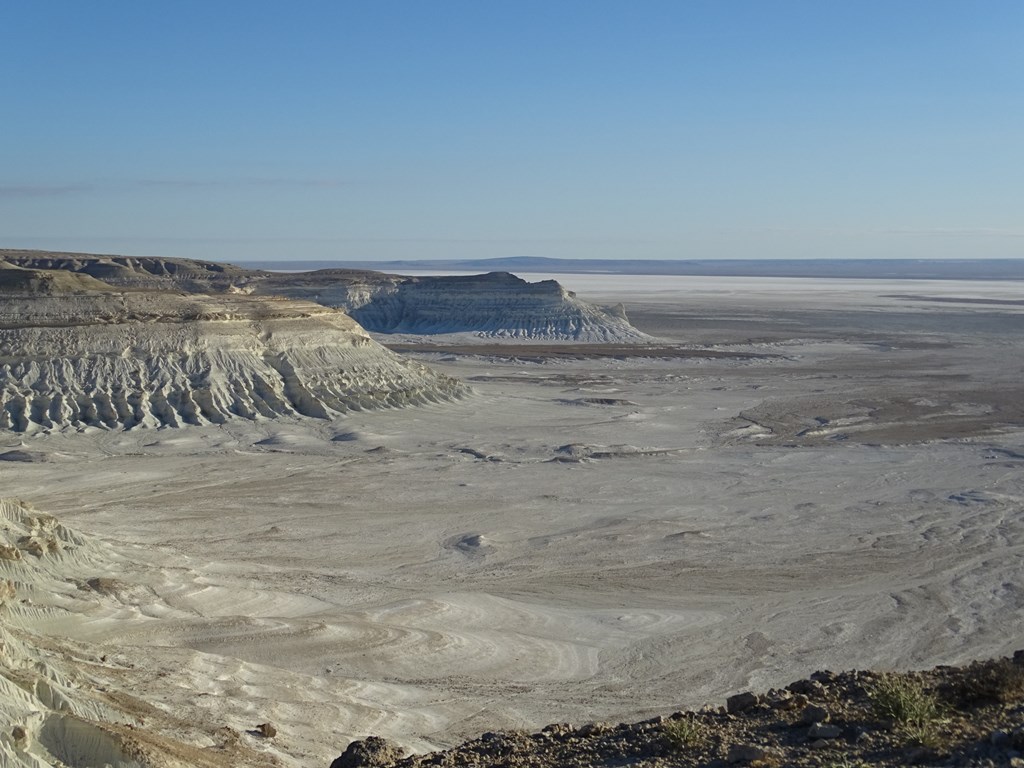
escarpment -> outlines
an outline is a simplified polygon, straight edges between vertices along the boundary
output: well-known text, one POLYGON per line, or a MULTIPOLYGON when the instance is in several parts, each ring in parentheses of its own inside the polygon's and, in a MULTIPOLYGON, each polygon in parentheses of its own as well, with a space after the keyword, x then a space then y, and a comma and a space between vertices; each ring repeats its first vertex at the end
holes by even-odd
POLYGON ((617 342, 646 339, 645 335, 631 326, 621 310, 608 310, 583 301, 551 279, 532 284, 507 272, 472 276, 412 278, 379 291, 360 304, 349 308, 350 314, 369 330, 426 334, 469 332, 485 337, 592 342, 617 342))
POLYGON ((0 272, 0 428, 17 431, 95 427, 110 429, 220 423, 232 418, 258 419, 291 416, 327 418, 357 410, 404 406, 454 398, 465 392, 462 383, 385 350, 344 313, 310 302, 228 295, 189 295, 152 291, 118 291, 98 283, 73 292, 40 291, 37 286, 53 283, 50 273, 9 268, 0 272))
POLYGON ((346 311, 370 332, 419 334, 468 333, 484 338, 611 343, 647 342, 649 338, 630 324, 622 307, 606 308, 584 301, 552 279, 531 283, 504 271, 480 275, 419 277, 385 274, 366 270, 328 269, 296 273, 278 273, 194 260, 0 250, 0 256, 10 264, 32 269, 65 270, 123 288, 173 289, 195 293, 264 295, 306 300, 346 311))

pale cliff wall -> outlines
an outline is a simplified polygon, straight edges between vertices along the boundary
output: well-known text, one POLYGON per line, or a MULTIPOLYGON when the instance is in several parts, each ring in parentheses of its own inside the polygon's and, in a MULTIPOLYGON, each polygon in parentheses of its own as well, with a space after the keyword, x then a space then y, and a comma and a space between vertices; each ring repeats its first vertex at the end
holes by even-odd
POLYGON ((162 293, 130 292, 56 296, 39 296, 7 291, 0 313, 0 428, 18 431, 72 427, 126 428, 148 426, 220 423, 235 417, 255 419, 297 415, 326 418, 356 410, 402 406, 454 398, 466 390, 459 382, 385 350, 345 314, 309 302, 225 296, 184 296, 162 293))

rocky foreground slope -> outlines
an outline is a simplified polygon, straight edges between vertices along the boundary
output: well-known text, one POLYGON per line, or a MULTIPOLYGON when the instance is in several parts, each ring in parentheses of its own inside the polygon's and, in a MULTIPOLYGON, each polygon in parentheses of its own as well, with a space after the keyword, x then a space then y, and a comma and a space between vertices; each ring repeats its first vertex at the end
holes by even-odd
POLYGON ((629 766, 642 768, 745 766, 806 768, 921 765, 997 767, 1024 767, 1024 650, 1013 657, 977 662, 964 667, 941 667, 918 673, 820 672, 783 688, 758 695, 748 691, 729 697, 723 706, 662 716, 635 723, 552 724, 535 733, 488 733, 448 751, 404 757, 400 747, 376 736, 350 744, 330 768, 453 768, 472 765, 478 768, 629 766))
POLYGON ((121 428, 219 423, 235 417, 252 419, 299 415, 325 419, 351 411, 424 403, 457 397, 465 390, 459 382, 385 350, 344 313, 310 302, 228 295, 185 295, 160 291, 116 290, 86 274, 26 269, 5 265, 0 273, 0 428, 18 431, 72 427, 121 428))
POLYGON ((28 269, 60 270, 94 278, 118 287, 160 289, 172 288, 195 293, 239 293, 309 300, 346 311, 368 330, 376 332, 425 334, 468 333, 489 338, 614 343, 644 341, 649 339, 630 324, 621 305, 607 309, 583 301, 551 279, 532 284, 506 272, 472 276, 409 277, 362 270, 329 269, 297 273, 276 273, 196 260, 0 250, 0 257, 8 263, 28 269))

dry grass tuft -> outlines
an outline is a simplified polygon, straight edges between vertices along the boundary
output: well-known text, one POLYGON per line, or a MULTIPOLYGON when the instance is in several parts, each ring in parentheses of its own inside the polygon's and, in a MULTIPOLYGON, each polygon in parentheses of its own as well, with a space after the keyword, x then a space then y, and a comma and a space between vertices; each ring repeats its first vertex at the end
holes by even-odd
POLYGON ((704 726, 696 720, 688 718, 667 721, 663 726, 664 735, 670 747, 676 751, 704 746, 708 739, 708 733, 704 726))
POLYGON ((873 712, 879 718, 892 721, 912 740, 926 747, 935 747, 940 739, 938 726, 942 716, 942 708, 938 696, 917 679, 911 677, 895 675, 884 675, 877 680, 867 693, 871 699, 873 712))
POLYGON ((878 717, 905 726, 919 726, 939 719, 941 713, 939 701, 934 692, 928 689, 919 681, 910 677, 894 675, 884 675, 877 680, 868 692, 874 713, 878 717))

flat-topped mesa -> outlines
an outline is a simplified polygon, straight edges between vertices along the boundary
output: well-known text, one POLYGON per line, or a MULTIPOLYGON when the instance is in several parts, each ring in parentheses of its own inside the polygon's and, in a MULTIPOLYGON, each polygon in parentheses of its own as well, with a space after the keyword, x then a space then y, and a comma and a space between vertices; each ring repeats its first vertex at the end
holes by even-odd
POLYGON ((621 343, 649 341, 649 337, 631 326, 622 307, 604 308, 585 302, 553 280, 530 283, 505 271, 480 275, 419 277, 385 274, 366 270, 328 269, 297 273, 277 273, 185 259, 59 254, 45 252, 0 250, 0 257, 20 267, 67 270, 99 279, 114 286, 133 288, 159 288, 208 293, 240 293, 305 299, 348 312, 370 331, 382 333, 438 334, 443 333, 470 333, 481 337, 550 341, 621 343))
POLYGON ((350 411, 403 406, 453 399, 467 391, 460 382, 386 350, 344 313, 310 302, 240 296, 184 295, 153 291, 124 291, 49 293, 10 287, 4 291, 0 320, 0 428, 21 432, 51 429, 96 427, 110 429, 221 423, 233 418, 258 419, 291 416, 330 418, 350 411))
POLYGON ((373 332, 422 334, 467 333, 487 338, 608 343, 644 342, 651 339, 630 324, 622 307, 604 308, 585 302, 553 280, 530 283, 506 271, 468 276, 401 276, 355 270, 320 270, 315 272, 272 274, 250 287, 253 292, 306 298, 345 310, 368 330, 373 332))
POLYGON ((499 273, 471 276, 409 278, 386 289, 377 291, 363 303, 349 306, 348 312, 368 330, 386 333, 434 334, 468 332, 481 337, 611 343, 647 340, 646 336, 630 325, 621 309, 609 310, 585 302, 553 280, 530 283, 509 273, 499 273))

